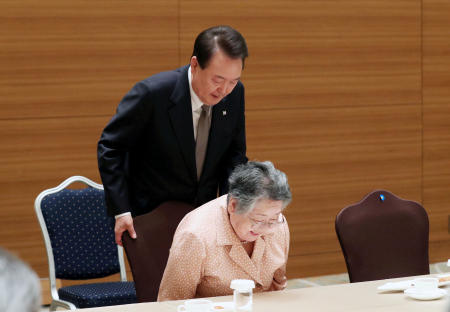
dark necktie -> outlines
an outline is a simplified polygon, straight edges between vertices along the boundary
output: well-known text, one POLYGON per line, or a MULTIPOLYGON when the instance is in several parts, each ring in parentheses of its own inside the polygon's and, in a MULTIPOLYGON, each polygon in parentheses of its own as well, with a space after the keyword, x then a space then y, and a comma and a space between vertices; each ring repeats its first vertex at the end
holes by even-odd
POLYGON ((211 107, 207 105, 202 105, 202 109, 198 123, 197 128, 196 152, 196 157, 197 177, 199 181, 202 171, 207 148, 211 119, 209 115, 211 107))

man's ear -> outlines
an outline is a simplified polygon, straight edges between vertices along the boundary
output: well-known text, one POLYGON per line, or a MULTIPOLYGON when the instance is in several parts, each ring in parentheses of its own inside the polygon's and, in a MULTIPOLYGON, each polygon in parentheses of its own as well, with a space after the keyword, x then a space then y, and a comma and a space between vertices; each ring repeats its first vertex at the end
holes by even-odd
POLYGON ((191 73, 194 72, 194 74, 197 70, 199 66, 199 64, 196 56, 192 56, 190 62, 191 69, 191 73))

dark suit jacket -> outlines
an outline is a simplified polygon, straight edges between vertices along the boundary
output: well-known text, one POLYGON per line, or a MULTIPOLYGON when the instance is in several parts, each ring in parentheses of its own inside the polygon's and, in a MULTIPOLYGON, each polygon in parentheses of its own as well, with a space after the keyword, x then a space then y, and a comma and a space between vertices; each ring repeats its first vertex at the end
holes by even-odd
POLYGON ((203 171, 199 181, 197 181, 192 113, 187 70, 188 65, 176 70, 157 74, 137 83, 119 104, 116 114, 105 128, 98 143, 98 161, 109 214, 114 215, 129 211, 136 216, 150 211, 162 202, 169 200, 179 200, 198 206, 217 197, 218 191, 220 195, 227 192, 227 177, 236 165, 247 161, 246 154, 244 88, 240 82, 229 95, 213 107, 210 133, 203 171))

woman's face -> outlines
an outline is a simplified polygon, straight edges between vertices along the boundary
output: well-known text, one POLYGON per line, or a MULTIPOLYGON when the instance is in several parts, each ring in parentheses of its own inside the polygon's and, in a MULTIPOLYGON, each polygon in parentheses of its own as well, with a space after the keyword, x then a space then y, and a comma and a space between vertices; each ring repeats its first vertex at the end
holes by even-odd
POLYGON ((265 234, 273 230, 274 227, 278 224, 283 206, 283 202, 281 201, 266 199, 261 199, 256 202, 253 210, 245 214, 237 214, 236 212, 237 200, 231 197, 227 207, 230 217, 230 222, 235 232, 241 241, 253 242, 261 235, 265 234))

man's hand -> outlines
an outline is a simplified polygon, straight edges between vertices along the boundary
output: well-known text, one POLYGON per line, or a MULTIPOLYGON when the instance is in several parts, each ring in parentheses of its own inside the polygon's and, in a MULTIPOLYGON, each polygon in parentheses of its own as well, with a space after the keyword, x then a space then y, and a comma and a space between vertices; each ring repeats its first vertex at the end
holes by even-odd
POLYGON ((122 236, 123 232, 128 231, 130 235, 131 238, 136 239, 137 235, 134 229, 132 216, 130 215, 126 215, 120 217, 116 219, 115 224, 115 240, 118 245, 122 246, 122 236))

